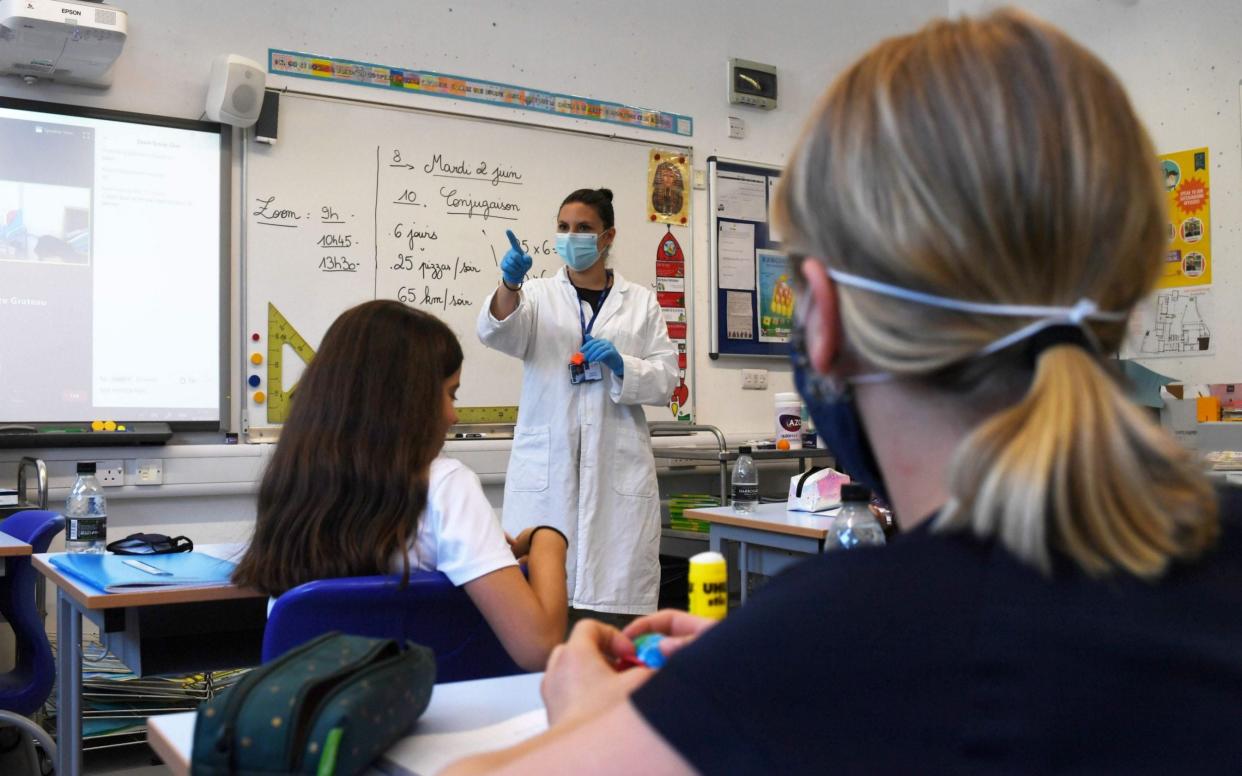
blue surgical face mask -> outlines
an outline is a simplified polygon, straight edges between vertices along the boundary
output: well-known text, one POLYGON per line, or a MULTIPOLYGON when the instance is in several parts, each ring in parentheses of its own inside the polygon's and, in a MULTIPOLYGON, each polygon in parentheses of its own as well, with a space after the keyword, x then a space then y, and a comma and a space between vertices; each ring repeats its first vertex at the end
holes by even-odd
MULTIPOLYGON (((883 499, 888 500, 887 488, 853 396, 851 385, 891 379, 891 375, 882 372, 859 375, 842 380, 818 374, 811 365, 807 351, 805 325, 807 300, 804 296, 794 308, 797 320, 791 338, 791 354, 796 388, 807 404, 808 412, 816 424, 816 431, 824 440, 837 462, 837 468, 869 488, 883 499)), ((992 354, 1053 327, 1066 325, 1080 328, 1086 341, 1094 351, 1100 352, 1099 344, 1085 322, 1089 320, 1120 321, 1127 319, 1127 312, 1101 312, 1092 300, 1083 299, 1071 307, 1032 305, 1014 305, 976 302, 947 298, 899 287, 829 268, 828 273, 837 284, 918 304, 982 315, 1033 318, 1032 322, 984 346, 974 357, 981 357, 992 354)))
POLYGON ((584 271, 596 263, 599 257, 597 245, 598 235, 591 233, 573 233, 559 232, 556 236, 556 251, 568 266, 578 272, 584 271))

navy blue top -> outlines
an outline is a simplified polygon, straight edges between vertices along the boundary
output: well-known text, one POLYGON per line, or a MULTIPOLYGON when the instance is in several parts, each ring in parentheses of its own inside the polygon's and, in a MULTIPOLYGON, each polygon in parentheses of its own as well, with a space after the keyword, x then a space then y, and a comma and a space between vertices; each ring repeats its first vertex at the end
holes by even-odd
POLYGON ((1155 585, 1122 575, 1094 581, 1062 562, 1048 579, 996 544, 959 533, 932 533, 926 523, 882 548, 855 549, 811 559, 773 580, 748 603, 676 656, 632 697, 638 712, 695 767, 706 773, 918 772, 923 773, 1242 773, 1242 488, 1221 490, 1221 542, 1197 564, 1176 567, 1155 585))

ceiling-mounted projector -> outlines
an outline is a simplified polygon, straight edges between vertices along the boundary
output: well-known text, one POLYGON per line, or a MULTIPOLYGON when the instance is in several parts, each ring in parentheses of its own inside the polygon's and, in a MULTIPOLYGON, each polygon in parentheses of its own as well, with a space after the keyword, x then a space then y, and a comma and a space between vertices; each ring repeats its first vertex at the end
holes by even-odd
POLYGON ((16 74, 32 84, 36 79, 99 86, 110 86, 112 65, 120 55, 127 36, 127 13, 99 2, 84 2, 76 0, 0 0, 0 73, 16 74))

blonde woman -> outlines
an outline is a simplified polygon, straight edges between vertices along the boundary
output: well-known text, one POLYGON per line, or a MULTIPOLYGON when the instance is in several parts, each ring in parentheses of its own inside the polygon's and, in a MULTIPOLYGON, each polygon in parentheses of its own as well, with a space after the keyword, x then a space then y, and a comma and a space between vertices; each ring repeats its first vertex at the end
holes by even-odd
POLYGON ((1186 452, 1126 400, 1104 358, 1118 346, 1129 310, 1150 291, 1159 273, 1165 221, 1153 150, 1116 78, 1096 58, 1055 29, 1010 11, 980 19, 933 23, 916 34, 884 41, 836 79, 791 158, 780 196, 783 232, 803 254, 797 374, 819 430, 853 474, 888 493, 905 531, 890 547, 827 555, 796 567, 715 628, 682 613, 661 612, 619 631, 585 622, 551 656, 543 688, 552 730, 520 747, 464 764, 456 773, 573 770, 584 773, 1235 772, 1242 761, 1242 500, 1231 489, 1214 494, 1186 452), (669 663, 658 672, 612 670, 642 631, 662 631, 669 663))

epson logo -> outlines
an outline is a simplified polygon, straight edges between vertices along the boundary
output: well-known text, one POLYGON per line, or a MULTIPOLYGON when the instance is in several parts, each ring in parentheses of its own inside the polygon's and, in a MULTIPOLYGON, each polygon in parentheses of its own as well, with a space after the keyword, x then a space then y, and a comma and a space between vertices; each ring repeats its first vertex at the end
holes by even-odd
POLYGON ((62 7, 61 11, 63 15, 66 14, 79 16, 83 15, 81 11, 76 9, 62 7))

